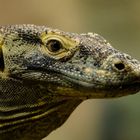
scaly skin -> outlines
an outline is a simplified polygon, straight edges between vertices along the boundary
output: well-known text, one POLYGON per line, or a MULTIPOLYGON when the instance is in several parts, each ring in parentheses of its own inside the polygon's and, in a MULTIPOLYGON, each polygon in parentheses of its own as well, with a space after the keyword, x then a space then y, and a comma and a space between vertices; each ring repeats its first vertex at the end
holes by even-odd
POLYGON ((0 140, 7 140, 12 138, 12 140, 40 140, 46 136, 52 131, 62 125, 74 109, 84 100, 94 98, 109 98, 122 96, 137 93, 140 89, 140 62, 130 56, 115 49, 103 38, 99 35, 90 33, 84 34, 67 33, 59 30, 49 28, 45 26, 25 25, 16 25, 12 26, 1 26, 0 29, 0 140))

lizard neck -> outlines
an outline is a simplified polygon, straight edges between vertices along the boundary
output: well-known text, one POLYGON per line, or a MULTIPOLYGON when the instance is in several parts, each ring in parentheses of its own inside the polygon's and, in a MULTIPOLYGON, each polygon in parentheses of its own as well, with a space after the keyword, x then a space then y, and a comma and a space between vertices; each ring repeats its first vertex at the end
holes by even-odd
MULTIPOLYGON (((46 136, 52 131, 62 125, 73 111, 82 101, 83 100, 71 98, 61 98, 54 95, 53 94, 46 91, 41 90, 36 86, 32 87, 27 85, 26 89, 27 90, 22 90, 22 83, 15 81, 11 81, 9 80, 10 81, 5 81, 1 87, 2 91, 6 91, 4 92, 0 92, 1 97, 3 97, 3 100, 0 100, 0 123, 1 121, 0 128, 0 139, 3 140, 11 139, 16 140, 20 140, 24 139, 29 140, 39 140, 46 136), (6 94, 8 98, 4 98, 6 94), (5 87, 4 84, 8 84, 5 87), (13 88, 13 85, 15 85, 15 88, 13 88), (11 85, 10 87, 11 83, 12 82, 12 87, 11 85), (15 102, 12 101, 15 100, 15 102), (23 138, 21 137, 24 136, 23 138)), ((25 85, 24 88, 25 89, 25 85)))

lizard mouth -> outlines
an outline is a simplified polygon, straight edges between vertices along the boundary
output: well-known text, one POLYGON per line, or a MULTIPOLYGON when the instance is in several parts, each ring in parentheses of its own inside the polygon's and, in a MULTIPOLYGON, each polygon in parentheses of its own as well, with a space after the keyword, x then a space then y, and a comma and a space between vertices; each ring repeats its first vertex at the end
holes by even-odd
POLYGON ((118 97, 134 94, 140 91, 140 81, 122 83, 118 84, 104 84, 106 85, 99 83, 94 83, 82 80, 79 80, 75 78, 65 75, 62 76, 65 80, 69 81, 74 89, 82 93, 88 97, 89 95, 89 99, 91 97, 97 98, 118 97))
MULTIPOLYGON (((73 93, 78 93, 74 96, 78 96, 78 98, 80 93, 80 96, 90 98, 103 98, 118 97, 127 95, 134 94, 140 91, 140 78, 137 78, 137 80, 131 80, 130 82, 120 83, 115 84, 111 83, 110 84, 107 82, 104 84, 100 82, 90 81, 79 78, 63 73, 52 71, 54 72, 51 72, 52 77, 56 77, 56 81, 51 81, 51 79, 48 81, 44 83, 43 81, 41 82, 40 80, 40 85, 42 82, 45 84, 43 84, 44 86, 49 83, 55 87, 56 87, 55 91, 56 89, 57 91, 57 87, 61 87, 65 92, 68 92, 65 95, 71 96, 69 92, 68 94, 69 91, 64 90, 68 88, 70 88, 71 89, 73 93)), ((23 75, 23 80, 25 80, 25 84, 28 80, 31 81, 30 76, 30 75, 32 76, 31 72, 32 73, 36 72, 37 73, 42 73, 42 71, 46 73, 46 70, 38 69, 35 71, 32 69, 28 69, 28 72, 23 73, 19 76, 22 77, 23 75)), ((33 80, 33 84, 37 82, 38 83, 39 78, 35 80, 37 81, 33 80)), ((17 77, 17 73, 14 77, 14 78, 17 77)))

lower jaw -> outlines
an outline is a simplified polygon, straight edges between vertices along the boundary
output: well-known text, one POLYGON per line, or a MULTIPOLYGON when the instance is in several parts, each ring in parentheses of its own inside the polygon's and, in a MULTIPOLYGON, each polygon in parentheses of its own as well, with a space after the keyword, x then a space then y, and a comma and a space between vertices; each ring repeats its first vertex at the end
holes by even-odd
MULTIPOLYGON (((81 85, 78 83, 79 84, 74 85, 74 89, 70 88, 70 90, 68 89, 65 90, 63 95, 67 97, 72 97, 76 98, 75 97, 83 99, 87 99, 104 98, 115 98, 124 96, 131 95, 138 93, 140 90, 140 84, 138 83, 134 83, 130 85, 125 84, 125 85, 118 86, 114 86, 104 87, 94 88, 94 86, 90 84, 89 86, 87 82, 86 85, 86 86, 81 85)), ((61 91, 65 89, 63 87, 61 91)))

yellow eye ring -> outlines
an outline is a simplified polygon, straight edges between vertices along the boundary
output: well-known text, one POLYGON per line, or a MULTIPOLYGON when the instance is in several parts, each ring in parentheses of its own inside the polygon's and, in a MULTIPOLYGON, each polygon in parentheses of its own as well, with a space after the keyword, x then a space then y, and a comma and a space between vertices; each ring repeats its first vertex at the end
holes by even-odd
POLYGON ((48 32, 46 33, 42 33, 41 37, 43 44, 40 49, 41 49, 42 53, 49 56, 50 57, 56 59, 56 60, 61 59, 65 57, 68 57, 78 49, 78 47, 79 41, 75 40, 73 40, 73 39, 58 32, 59 33, 55 32, 56 33, 52 32, 48 32))

